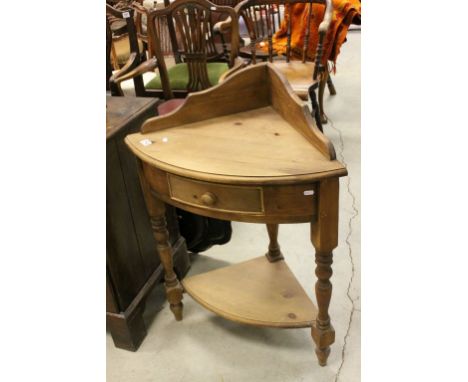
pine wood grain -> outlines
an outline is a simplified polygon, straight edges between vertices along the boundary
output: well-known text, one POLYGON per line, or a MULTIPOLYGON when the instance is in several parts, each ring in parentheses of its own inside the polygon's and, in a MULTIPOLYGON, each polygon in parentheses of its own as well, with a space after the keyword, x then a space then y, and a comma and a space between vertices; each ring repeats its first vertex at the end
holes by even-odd
POLYGON ((126 142, 134 153, 142 160, 164 170, 183 176, 190 176, 195 170, 199 178, 208 181, 247 183, 277 183, 302 182, 328 177, 346 175, 346 169, 336 158, 334 148, 328 139, 319 131, 306 106, 294 93, 284 76, 271 64, 265 63, 240 70, 219 85, 204 91, 191 94, 183 105, 170 114, 149 119, 142 125, 142 133, 127 136, 126 142), (150 145, 140 144, 143 139, 150 140, 150 145))
POLYGON ((159 164, 167 164, 183 170, 228 176, 253 177, 269 177, 299 175, 339 170, 344 168, 338 161, 330 161, 294 128, 271 106, 214 118, 149 133, 132 135, 127 138, 136 154, 147 159, 156 157, 159 164), (139 142, 145 138, 154 143, 146 147, 139 142))
POLYGON ((206 308, 221 316, 236 322, 268 327, 287 328, 311 327, 317 315, 317 310, 287 265, 285 261, 270 262, 263 256, 248 261, 187 278, 182 282, 184 289, 189 295, 206 308))

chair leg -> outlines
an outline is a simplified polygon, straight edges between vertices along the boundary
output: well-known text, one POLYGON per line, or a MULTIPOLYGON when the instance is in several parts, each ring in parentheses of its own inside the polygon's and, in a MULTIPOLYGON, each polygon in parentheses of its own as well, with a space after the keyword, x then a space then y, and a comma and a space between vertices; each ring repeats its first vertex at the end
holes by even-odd
POLYGON ((328 72, 328 70, 324 70, 322 76, 322 78, 319 84, 318 101, 319 105, 319 109, 320 119, 322 124, 326 124, 327 122, 327 118, 324 111, 324 106, 323 99, 325 87, 327 83, 327 78, 329 77, 328 72))
POLYGON ((142 75, 140 75, 133 78, 135 94, 138 97, 142 97, 147 96, 142 75))
POLYGON ((327 78, 327 85, 331 96, 332 95, 337 95, 336 90, 333 83, 330 75, 328 75, 327 78))
POLYGON ((313 84, 315 85, 310 86, 308 91, 309 93, 309 97, 311 101, 312 107, 311 116, 315 119, 317 126, 322 133, 323 129, 320 114, 319 107, 317 101, 317 97, 315 91, 317 87, 317 83, 313 84))

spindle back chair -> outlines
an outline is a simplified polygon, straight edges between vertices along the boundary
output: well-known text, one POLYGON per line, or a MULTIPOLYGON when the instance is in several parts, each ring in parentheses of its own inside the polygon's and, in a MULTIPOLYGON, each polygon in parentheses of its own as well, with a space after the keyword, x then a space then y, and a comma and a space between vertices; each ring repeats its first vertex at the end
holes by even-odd
POLYGON ((325 38, 331 22, 333 9, 331 0, 246 0, 239 3, 235 8, 238 17, 243 19, 249 33, 250 44, 241 50, 241 56, 248 57, 252 64, 267 60, 272 63, 285 75, 296 94, 304 100, 311 99, 314 114, 320 129, 322 122, 327 122, 323 107, 323 92, 328 76, 327 57, 323 56, 325 38), (302 28, 304 35, 302 39, 303 43, 301 47, 292 46, 292 22, 305 22, 305 27, 302 28), (317 31, 315 31, 313 22, 314 16, 312 10, 315 3, 321 4, 325 7, 324 14, 317 31), (274 35, 281 29, 286 27, 287 37, 285 46, 280 52, 275 48, 274 35), (292 14, 295 4, 307 4, 308 12, 293 20, 292 14), (311 50, 311 33, 318 33, 316 50, 311 50), (319 100, 318 105, 315 91, 319 87, 319 100), (293 59, 298 56, 301 56, 301 60, 293 59))

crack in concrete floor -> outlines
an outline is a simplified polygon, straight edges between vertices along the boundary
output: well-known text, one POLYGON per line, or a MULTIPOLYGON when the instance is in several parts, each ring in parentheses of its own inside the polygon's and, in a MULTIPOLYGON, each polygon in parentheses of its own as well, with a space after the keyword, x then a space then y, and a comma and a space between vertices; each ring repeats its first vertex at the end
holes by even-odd
MULTIPOLYGON (((355 310, 355 302, 350 293, 351 287, 353 283, 355 274, 355 267, 350 239, 353 233, 353 220, 359 215, 359 211, 356 207, 356 196, 352 193, 350 184, 351 180, 351 176, 348 174, 346 184, 348 193, 352 199, 352 203, 351 205, 353 212, 348 222, 348 234, 345 241, 349 249, 348 253, 351 264, 351 275, 347 289, 346 294, 351 304, 351 310, 349 318, 347 330, 344 339, 342 351, 342 359, 334 380, 334 382, 338 382, 345 360, 345 354, 347 342, 349 336, 355 310)), ((337 153, 338 159, 347 167, 343 152, 344 150, 344 142, 341 130, 338 129, 330 118, 328 118, 328 126, 329 126, 338 133, 339 139, 339 150, 337 153)))

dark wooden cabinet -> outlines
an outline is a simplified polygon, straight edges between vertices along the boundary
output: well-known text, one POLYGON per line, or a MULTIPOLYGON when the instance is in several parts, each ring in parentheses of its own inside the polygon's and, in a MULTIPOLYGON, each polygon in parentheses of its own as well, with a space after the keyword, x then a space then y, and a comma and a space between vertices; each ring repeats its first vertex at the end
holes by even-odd
MULTIPOLYGON (((143 121, 156 114, 156 98, 121 97, 108 97, 106 101, 106 227, 107 240, 106 267, 106 299, 107 323, 116 347, 136 351, 146 334, 146 330, 142 315, 146 298, 152 289, 163 277, 163 269, 158 256, 149 218, 139 183, 135 157, 130 152, 122 140, 127 134, 138 131, 143 121)), ((179 277, 183 277, 189 269, 190 263, 184 239, 179 232, 175 208, 168 206, 166 216, 170 242, 173 248, 174 266, 179 277)))

